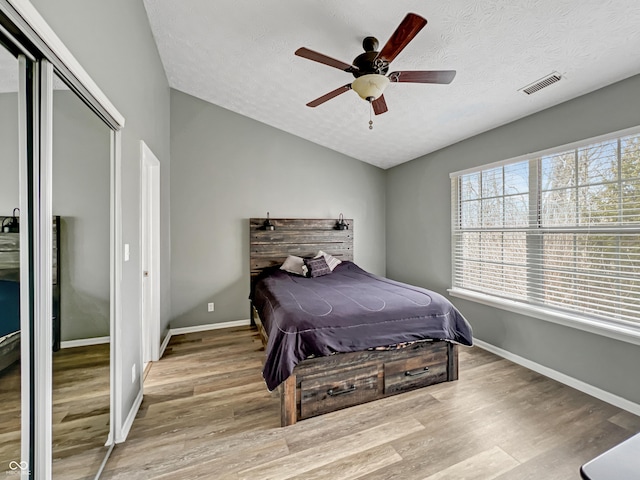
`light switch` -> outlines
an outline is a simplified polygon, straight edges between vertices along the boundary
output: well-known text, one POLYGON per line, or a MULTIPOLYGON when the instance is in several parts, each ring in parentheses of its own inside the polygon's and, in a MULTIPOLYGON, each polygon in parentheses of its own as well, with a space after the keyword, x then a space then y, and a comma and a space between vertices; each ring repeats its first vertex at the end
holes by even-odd
POLYGON ((129 244, 124 244, 124 261, 126 262, 130 260, 130 248, 129 244))

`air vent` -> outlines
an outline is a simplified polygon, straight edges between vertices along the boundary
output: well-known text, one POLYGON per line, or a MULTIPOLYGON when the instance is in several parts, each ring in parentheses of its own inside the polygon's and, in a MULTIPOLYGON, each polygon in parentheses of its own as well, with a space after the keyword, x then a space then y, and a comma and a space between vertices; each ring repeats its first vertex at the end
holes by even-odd
POLYGON ((553 72, 539 80, 518 90, 530 95, 561 80, 562 76, 557 72, 553 72))

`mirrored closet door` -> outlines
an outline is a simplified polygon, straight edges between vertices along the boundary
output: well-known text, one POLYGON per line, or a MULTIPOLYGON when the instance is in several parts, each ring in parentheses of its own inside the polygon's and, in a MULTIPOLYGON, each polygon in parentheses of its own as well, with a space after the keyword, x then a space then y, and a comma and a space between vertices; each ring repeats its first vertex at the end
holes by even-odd
POLYGON ((122 421, 113 365, 118 342, 120 259, 121 246, 119 192, 120 131, 125 121, 29 2, 0 1, 0 205, 0 478, 43 479, 95 478, 113 446, 113 439, 121 438, 122 421))
POLYGON ((0 471, 0 479, 5 475, 21 471, 21 368, 20 349, 21 341, 20 314, 20 260, 19 205, 20 201, 19 146, 19 66, 18 59, 0 42, 0 180, 0 263, 0 471))
POLYGON ((53 79, 52 180, 53 234, 53 343, 52 446, 53 478, 63 480, 83 479, 96 474, 105 455, 110 425, 110 129, 56 74, 53 79))

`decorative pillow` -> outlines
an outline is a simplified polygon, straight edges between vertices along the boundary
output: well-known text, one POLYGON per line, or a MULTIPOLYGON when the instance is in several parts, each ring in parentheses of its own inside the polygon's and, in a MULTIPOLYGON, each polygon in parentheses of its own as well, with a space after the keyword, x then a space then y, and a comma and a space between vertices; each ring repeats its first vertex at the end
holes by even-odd
POLYGON ((337 258, 334 257, 329 254, 322 251, 319 251, 315 257, 314 258, 324 257, 325 260, 332 272, 339 264, 343 262, 337 258))
POLYGON ((312 259, 305 259, 304 262, 308 269, 309 275, 311 277, 317 277, 329 274, 332 272, 324 257, 320 255, 320 257, 312 259))
POLYGON ((304 262, 304 259, 301 257, 289 255, 285 261, 281 266, 280 269, 298 275, 303 276, 307 276, 307 267, 304 262))

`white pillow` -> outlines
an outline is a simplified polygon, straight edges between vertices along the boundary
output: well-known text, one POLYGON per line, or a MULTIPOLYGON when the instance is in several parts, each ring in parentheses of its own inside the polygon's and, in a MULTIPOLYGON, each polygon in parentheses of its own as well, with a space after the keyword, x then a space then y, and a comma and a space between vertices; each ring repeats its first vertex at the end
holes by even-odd
POLYGON ((333 271, 342 261, 335 257, 325 252, 321 251, 320 250, 314 258, 318 258, 321 256, 323 256, 331 271, 333 271))
POLYGON ((304 263, 304 259, 301 257, 289 255, 285 261, 281 266, 280 269, 295 274, 302 276, 306 276, 308 269, 304 263))

